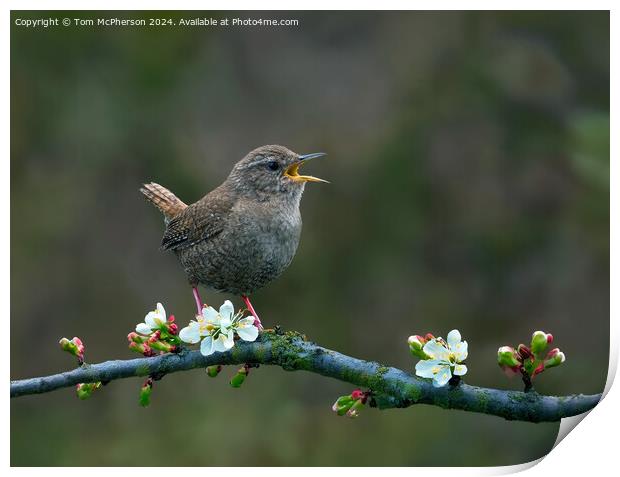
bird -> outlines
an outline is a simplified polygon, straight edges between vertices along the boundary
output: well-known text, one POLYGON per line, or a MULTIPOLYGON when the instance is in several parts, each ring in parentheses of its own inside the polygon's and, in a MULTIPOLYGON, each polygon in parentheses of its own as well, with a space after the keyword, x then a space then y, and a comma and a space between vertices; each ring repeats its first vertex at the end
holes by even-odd
POLYGON ((165 225, 161 248, 176 255, 187 277, 199 316, 203 306, 198 289, 198 285, 220 292, 241 296, 257 327, 262 330, 262 323, 249 298, 253 293, 278 277, 290 264, 298 248, 302 226, 300 202, 307 182, 329 182, 314 176, 300 174, 299 169, 309 160, 327 155, 322 152, 300 155, 281 145, 265 145, 251 151, 233 166, 232 170, 223 183, 194 203, 187 205, 167 188, 154 182, 143 184, 139 191, 163 213, 165 225))

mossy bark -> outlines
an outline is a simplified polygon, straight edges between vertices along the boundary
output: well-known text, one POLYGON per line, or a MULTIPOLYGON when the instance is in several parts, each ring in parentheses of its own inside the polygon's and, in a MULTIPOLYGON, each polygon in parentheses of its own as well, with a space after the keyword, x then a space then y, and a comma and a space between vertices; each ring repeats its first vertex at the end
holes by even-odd
POLYGON ((151 375, 160 376, 176 372, 215 365, 254 364, 277 365, 288 371, 304 370, 343 381, 372 390, 375 404, 381 409, 406 407, 416 404, 436 405, 446 409, 457 409, 500 416, 508 419, 534 422, 557 421, 562 418, 587 412, 597 404, 602 395, 543 396, 533 392, 508 391, 476 387, 461 383, 434 389, 430 381, 413 376, 399 369, 351 357, 316 345, 297 332, 282 333, 278 330, 267 330, 253 343, 240 341, 228 352, 202 356, 199 351, 184 350, 176 354, 166 354, 154 357, 112 361, 91 365, 85 364, 74 370, 55 375, 15 381, 11 381, 11 397, 48 392, 84 382, 108 382, 118 379, 151 375))

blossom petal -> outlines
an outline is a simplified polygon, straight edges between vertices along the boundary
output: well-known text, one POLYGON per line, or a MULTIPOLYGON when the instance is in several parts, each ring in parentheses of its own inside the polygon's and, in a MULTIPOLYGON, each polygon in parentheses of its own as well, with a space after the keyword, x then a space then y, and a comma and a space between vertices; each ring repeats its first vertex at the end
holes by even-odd
POLYGON ((424 346, 423 350, 427 355, 433 359, 435 359, 447 361, 449 356, 449 352, 447 348, 435 339, 434 339, 427 342, 424 346))
POLYGON ((416 375, 420 377, 427 378, 433 378, 435 374, 439 372, 443 366, 445 366, 443 362, 439 360, 420 360, 416 365, 416 375))
POLYGON ((155 329, 158 328, 157 317, 158 319, 159 315, 157 311, 150 311, 145 317, 145 322, 151 329, 155 329))
POLYGON ((223 316, 220 314, 221 320, 220 318, 219 325, 222 330, 227 330, 231 327, 232 323, 231 319, 227 316, 223 316))
POLYGON ((252 316, 247 316, 249 317, 241 318, 237 323, 238 328, 243 328, 249 326, 253 326, 256 319, 252 316))
POLYGON ((202 314, 205 320, 210 323, 219 323, 219 314, 213 307, 209 306, 202 308, 202 314))
POLYGON ((466 365, 461 364, 457 364, 454 369, 454 375, 461 376, 466 374, 468 370, 466 365))
POLYGON ((435 375, 433 379, 433 387, 441 387, 448 383, 452 376, 449 366, 443 366, 440 372, 435 375))
POLYGON ((224 341, 224 345, 226 349, 231 349, 234 345, 234 332, 231 328, 228 332, 224 341))
POLYGON ((226 319, 231 320, 234 313, 234 307, 230 300, 226 300, 222 305, 219 310, 220 316, 221 314, 222 319, 226 319))
POLYGON ((251 318, 247 318, 240 321, 238 326, 236 330, 237 333, 240 338, 246 341, 255 341, 258 335, 258 328, 253 325, 254 319, 253 317, 251 318), (241 324, 246 320, 250 320, 252 324, 241 324))
POLYGON ((227 350, 227 349, 224 344, 224 340, 226 339, 226 335, 220 334, 217 339, 213 339, 213 350, 219 352, 223 352, 227 350))
POLYGON ((179 338, 183 341, 187 343, 194 344, 199 342, 201 338, 200 333, 200 325, 196 322, 190 322, 189 326, 186 327, 180 330, 179 334, 179 338))
POLYGON ((466 341, 465 341, 458 343, 455 347, 451 348, 454 353, 457 362, 461 362, 465 360, 467 358, 468 354, 468 345, 466 341))
POLYGON ((163 320, 165 323, 166 319, 166 313, 164 308, 162 304, 158 302, 157 305, 157 312, 163 320))
POLYGON ((150 335, 152 331, 151 327, 145 323, 139 323, 136 327, 136 332, 143 335, 150 335))
POLYGON ((455 329, 451 331, 450 331, 447 336, 447 342, 450 348, 450 349, 454 350, 454 346, 455 348, 461 341, 461 335, 459 331, 455 329))
POLYGON ((222 352, 226 351, 234 346, 234 334, 232 330, 230 330, 226 333, 221 332, 218 337, 218 338, 213 341, 213 346, 215 351, 222 352))
POLYGON ((202 355, 207 356, 211 355, 215 351, 214 346, 214 341, 211 336, 207 336, 202 340, 200 350, 202 355))

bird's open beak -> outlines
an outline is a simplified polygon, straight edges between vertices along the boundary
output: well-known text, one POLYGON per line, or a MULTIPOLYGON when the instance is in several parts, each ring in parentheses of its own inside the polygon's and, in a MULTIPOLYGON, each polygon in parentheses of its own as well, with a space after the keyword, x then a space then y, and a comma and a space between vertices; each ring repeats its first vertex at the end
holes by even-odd
POLYGON ((321 152, 317 153, 313 153, 299 156, 298 161, 289 166, 286 170, 284 174, 289 178, 294 181, 299 182, 321 182, 328 183, 328 181, 313 176, 301 175, 299 173, 299 169, 303 163, 308 160, 319 157, 325 156, 327 154, 321 152))

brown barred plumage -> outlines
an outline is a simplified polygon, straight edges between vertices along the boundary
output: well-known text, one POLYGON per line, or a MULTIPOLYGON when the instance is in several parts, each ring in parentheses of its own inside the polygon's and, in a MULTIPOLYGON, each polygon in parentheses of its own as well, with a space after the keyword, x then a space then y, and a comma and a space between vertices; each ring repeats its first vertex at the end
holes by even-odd
POLYGON ((145 184, 140 188, 140 192, 163 213, 166 219, 170 220, 176 216, 187 207, 187 204, 180 200, 176 195, 166 188, 156 183, 153 182, 145 184))

